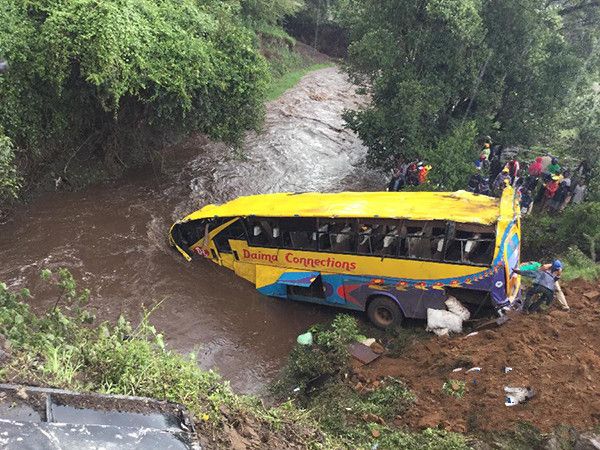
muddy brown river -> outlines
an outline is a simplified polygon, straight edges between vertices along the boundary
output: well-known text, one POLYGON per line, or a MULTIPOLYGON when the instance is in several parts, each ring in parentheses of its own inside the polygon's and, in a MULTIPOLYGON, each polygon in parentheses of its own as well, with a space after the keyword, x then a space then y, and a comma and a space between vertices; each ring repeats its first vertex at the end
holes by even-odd
POLYGON ((135 321, 144 308, 162 302, 150 319, 165 336, 169 346, 183 352, 195 351, 201 367, 217 369, 240 392, 259 394, 282 366, 298 335, 309 325, 330 320, 336 312, 329 308, 265 297, 258 293, 251 284, 209 261, 198 260, 188 263, 167 245, 166 237, 169 225, 175 220, 207 203, 226 201, 240 195, 280 191, 334 191, 381 187, 385 182, 362 168, 365 150, 356 136, 342 127, 341 112, 365 102, 336 68, 328 68, 306 75, 297 86, 269 105, 263 133, 247 135, 242 152, 200 137, 192 138, 182 145, 166 151, 166 167, 159 175, 151 169, 140 170, 120 181, 93 186, 81 192, 57 192, 45 194, 15 212, 0 228, 0 279, 15 288, 28 286, 41 294, 35 297, 34 309, 43 310, 55 300, 45 295, 38 275, 42 268, 67 267, 86 286, 92 289, 91 305, 99 320, 115 320, 122 312, 135 321))

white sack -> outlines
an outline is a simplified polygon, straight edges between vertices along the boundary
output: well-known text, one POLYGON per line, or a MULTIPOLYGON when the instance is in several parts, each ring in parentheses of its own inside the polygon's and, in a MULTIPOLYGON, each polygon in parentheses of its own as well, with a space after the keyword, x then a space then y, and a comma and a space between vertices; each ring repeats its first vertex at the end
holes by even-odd
POLYGON ((449 311, 427 308, 427 330, 431 331, 432 330, 442 328, 447 328, 450 332, 457 333, 462 333, 462 323, 463 321, 461 317, 449 311))
POLYGON ((469 310, 465 307, 453 296, 449 296, 445 302, 445 304, 448 310, 456 315, 460 316, 464 322, 470 318, 470 314, 469 310))

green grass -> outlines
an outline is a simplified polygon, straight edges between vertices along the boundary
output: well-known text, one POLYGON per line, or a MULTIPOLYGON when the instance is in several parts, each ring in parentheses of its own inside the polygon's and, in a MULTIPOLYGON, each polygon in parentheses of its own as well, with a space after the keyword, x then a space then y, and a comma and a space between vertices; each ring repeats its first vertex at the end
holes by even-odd
POLYGON ((561 277, 564 281, 568 281, 580 278, 588 281, 592 281, 600 278, 600 264, 595 263, 577 247, 570 247, 564 256, 561 257, 565 268, 561 277))
POLYGON ((333 63, 317 63, 309 66, 300 68, 286 73, 284 75, 273 80, 266 93, 266 100, 271 101, 275 100, 281 96, 285 92, 295 86, 299 82, 302 77, 311 72, 321 69, 333 66, 333 63))

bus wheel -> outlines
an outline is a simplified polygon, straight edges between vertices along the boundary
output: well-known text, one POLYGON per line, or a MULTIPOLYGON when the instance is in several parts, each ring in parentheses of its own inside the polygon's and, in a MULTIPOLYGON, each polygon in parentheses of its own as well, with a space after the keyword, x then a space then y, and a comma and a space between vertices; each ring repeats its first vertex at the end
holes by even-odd
POLYGON ((385 329, 402 323, 403 315, 397 303, 388 297, 382 296, 377 296, 370 301, 367 311, 367 315, 372 323, 379 328, 385 329))

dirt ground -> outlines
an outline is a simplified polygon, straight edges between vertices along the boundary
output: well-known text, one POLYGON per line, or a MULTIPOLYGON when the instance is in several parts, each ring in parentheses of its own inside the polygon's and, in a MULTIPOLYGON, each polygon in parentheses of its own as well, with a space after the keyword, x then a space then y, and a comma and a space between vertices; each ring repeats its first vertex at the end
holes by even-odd
POLYGON ((504 326, 483 331, 474 336, 436 337, 411 344, 399 358, 383 357, 367 366, 356 364, 354 377, 369 385, 389 375, 404 380, 417 396, 416 404, 402 417, 396 417, 396 425, 406 425, 412 428, 439 427, 458 432, 482 430, 501 430, 513 428, 519 422, 527 421, 543 431, 547 431, 560 424, 573 426, 580 430, 600 425, 600 283, 592 283, 576 280, 562 287, 572 310, 568 312, 560 311, 555 303, 547 313, 524 315, 517 312, 504 326), (536 395, 526 403, 509 407, 505 406, 504 386, 532 387, 536 395), (465 381, 467 390, 462 398, 456 398, 443 392, 441 387, 449 379, 465 381), (464 373, 468 368, 481 367, 481 372, 464 373), (512 367, 512 371, 504 373, 505 366, 512 367), (452 372, 461 366, 463 371, 452 372))

